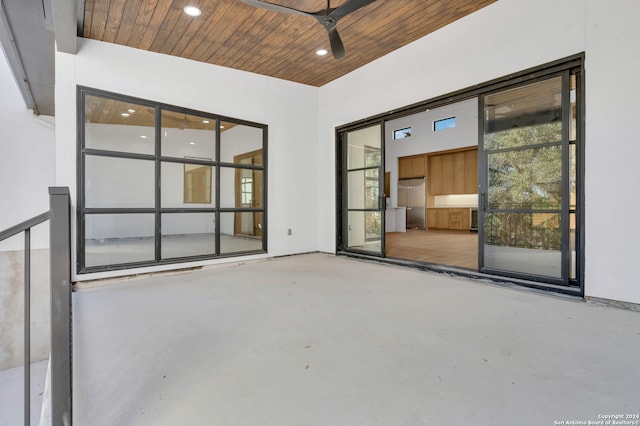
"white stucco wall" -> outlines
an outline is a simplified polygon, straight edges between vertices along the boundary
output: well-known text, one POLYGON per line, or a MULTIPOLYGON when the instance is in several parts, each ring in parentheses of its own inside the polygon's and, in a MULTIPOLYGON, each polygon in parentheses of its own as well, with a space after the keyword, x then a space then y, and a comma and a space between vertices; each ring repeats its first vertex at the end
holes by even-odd
POLYGON ((640 157, 640 139, 637 126, 640 94, 640 57, 637 44, 640 39, 640 27, 636 19, 640 14, 640 2, 629 0, 602 1, 587 0, 586 39, 587 48, 586 67, 586 209, 586 294, 590 296, 640 303, 640 283, 635 266, 639 253, 640 228, 636 225, 640 202, 638 187, 640 180, 640 170, 637 165, 640 157))
MULTIPOLYGON (((56 53, 56 77, 57 127, 56 138, 57 184, 70 186, 74 210, 76 201, 76 85, 81 85, 193 109, 269 125, 268 158, 268 256, 283 255, 317 250, 318 204, 316 191, 319 174, 317 137, 318 131, 317 88, 188 60, 80 38, 78 55, 56 53), (287 235, 287 229, 292 229, 292 235, 287 235)), ((123 272, 78 276, 83 279, 117 275, 123 272)), ((171 266, 143 268, 137 272, 172 268, 171 266)), ((211 260, 194 264, 217 263, 211 260)))
MULTIPOLYGON (((0 48, 0 128, 2 128, 2 136, 0 142, 0 231, 49 210, 48 187, 55 184, 54 139, 53 117, 43 116, 35 116, 27 109, 3 52, 0 48)), ((32 246, 36 248, 48 247, 48 232, 41 232, 39 228, 33 231, 32 246)), ((0 251, 23 249, 22 239, 17 237, 0 243, 0 251)))
MULTIPOLYGON (((586 245, 585 288, 587 296, 640 303, 640 289, 633 265, 638 253, 636 245, 640 232, 634 221, 640 202, 636 186, 640 178, 636 164, 640 151, 635 123, 638 108, 640 56, 636 54, 640 28, 635 22, 640 13, 640 3, 630 0, 538 0, 502 0, 319 89, 177 58, 89 40, 81 40, 78 55, 56 53, 56 135, 51 117, 35 117, 27 110, 4 58, 0 54, 0 123, 4 131, 0 147, 0 230, 48 210, 47 186, 56 185, 70 186, 75 211, 76 191, 76 85, 83 85, 189 108, 269 124, 269 256, 319 250, 335 251, 335 150, 334 131, 337 126, 428 99, 584 51, 586 55, 586 245)), ((16 254, 23 242, 18 238, 0 244, 4 274, 21 269, 16 254)), ((48 247, 48 232, 35 231, 33 247, 48 247)), ((45 253, 38 273, 47 268, 45 253)), ((95 278, 114 274, 94 274, 84 278, 95 278)), ((136 272, 172 268, 144 268, 136 272)), ((47 353, 46 344, 36 352, 47 353)), ((5 298, 5 307, 15 303, 5 298)))
MULTIPOLYGON (((0 48, 0 126, 2 133, 0 140, 0 231, 8 228, 48 210, 49 206, 48 187, 55 184, 54 143, 53 117, 35 117, 26 107, 2 50, 0 48)), ((0 243, 0 371, 23 363, 23 345, 24 237, 20 234, 0 243)), ((31 230, 31 356, 33 361, 45 359, 49 352, 49 254, 48 247, 49 223, 45 222, 31 230)))
MULTIPOLYGON (((640 3, 629 0, 603 2, 599 0, 532 1, 526 0, 501 0, 485 8, 320 88, 320 160, 322 170, 332 169, 335 162, 335 127, 458 90, 581 52, 586 52, 586 250, 585 293, 590 296, 640 303, 640 287, 633 264, 638 252, 636 245, 640 232, 634 221, 640 202, 635 188, 639 179, 636 163, 640 155, 635 119, 640 85, 636 79, 640 66, 636 44, 640 37, 640 28, 635 21, 640 12, 640 3)), ((321 250, 332 252, 336 249, 333 234, 335 227, 335 177, 327 175, 318 185, 322 221, 318 231, 321 250)))
POLYGON ((70 186, 75 200, 75 85, 80 84, 177 105, 269 124, 269 254, 274 255, 316 250, 335 251, 335 127, 448 93, 581 52, 586 52, 586 295, 640 303, 640 286, 634 284, 634 273, 629 266, 634 258, 636 233, 633 218, 639 203, 634 187, 637 180, 635 161, 639 154, 633 122, 637 95, 640 87, 634 78, 640 65, 633 44, 640 36, 634 17, 638 15, 640 4, 630 1, 569 0, 561 1, 501 0, 319 89, 171 57, 83 39, 77 56, 57 53, 57 184, 70 186), (288 228, 294 230, 291 238, 285 234, 288 228))

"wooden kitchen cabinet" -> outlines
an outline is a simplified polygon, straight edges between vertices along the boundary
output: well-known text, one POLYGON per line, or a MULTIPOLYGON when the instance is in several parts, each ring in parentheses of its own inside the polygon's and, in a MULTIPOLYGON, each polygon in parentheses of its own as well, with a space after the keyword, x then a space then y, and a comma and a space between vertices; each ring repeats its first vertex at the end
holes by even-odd
POLYGON ((452 154, 453 158, 453 165, 454 169, 453 178, 453 194, 461 194, 465 193, 465 186, 466 172, 468 166, 466 162, 466 152, 457 152, 452 154))
POLYGON ((459 230, 463 229, 462 226, 463 219, 462 218, 463 215, 461 209, 449 209, 448 218, 449 219, 448 228, 451 229, 459 230))
POLYGON ((423 154, 418 155, 403 157, 398 157, 398 173, 400 179, 409 178, 417 178, 426 176, 425 169, 425 155, 423 154))
POLYGON ((437 209, 433 208, 427 208, 426 211, 426 217, 427 221, 426 226, 427 229, 435 229, 437 228, 436 223, 436 213, 437 209))
POLYGON ((473 194, 478 192, 478 151, 476 148, 475 150, 465 151, 465 166, 466 164, 465 174, 464 193, 473 194))
POLYGON ((454 157, 452 154, 442 154, 442 176, 441 180, 442 184, 441 194, 452 194, 456 193, 454 186, 454 176, 455 172, 454 157))
POLYGON ((436 226, 441 229, 447 229, 449 226, 449 222, 448 209, 436 209, 436 226))
POLYGON ((430 229, 448 229, 449 225, 449 214, 448 209, 444 208, 427 208, 427 227, 430 229))
POLYGON ((427 208, 427 229, 466 230, 470 229, 470 208, 427 208))
POLYGON ((429 172, 428 176, 430 183, 430 195, 467 194, 472 193, 477 193, 477 148, 472 149, 458 150, 454 152, 450 152, 439 154, 429 155, 428 168, 429 172))
POLYGON ((430 195, 437 195, 442 194, 443 188, 442 190, 443 183, 442 185, 443 174, 442 155, 436 155, 434 156, 429 156, 429 175, 430 195))

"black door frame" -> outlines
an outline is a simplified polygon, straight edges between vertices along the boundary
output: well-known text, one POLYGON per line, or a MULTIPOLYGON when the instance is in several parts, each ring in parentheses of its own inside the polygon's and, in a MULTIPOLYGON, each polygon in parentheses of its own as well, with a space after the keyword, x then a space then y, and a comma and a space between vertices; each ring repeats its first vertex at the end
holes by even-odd
MULTIPOLYGON (((353 122, 339 126, 335 129, 336 155, 336 254, 379 261, 386 263, 407 266, 419 269, 446 273, 471 278, 488 280, 508 285, 512 284, 583 297, 584 293, 585 204, 584 199, 585 153, 584 141, 585 119, 584 102, 585 98, 584 67, 585 54, 582 52, 574 55, 440 96, 353 122), (576 280, 570 280, 569 285, 558 285, 558 283, 536 281, 510 276, 485 274, 471 270, 424 262, 400 259, 382 258, 346 250, 345 221, 343 216, 346 210, 346 194, 343 190, 344 181, 343 176, 345 166, 343 134, 381 122, 383 133, 385 122, 476 97, 510 87, 570 71, 576 75, 576 160, 577 164, 576 189, 576 233, 575 237, 576 259, 576 280)), ((383 137, 383 150, 386 142, 383 137)), ((482 127, 478 124, 479 134, 482 127)))
MULTIPOLYGON (((341 231, 336 233, 336 247, 340 247, 339 251, 365 255, 365 256, 384 257, 385 249, 385 230, 386 224, 384 199, 389 194, 384 194, 384 176, 385 160, 384 137, 384 121, 372 121, 360 126, 356 126, 340 132, 336 132, 337 150, 339 158, 336 164, 338 172, 337 178, 339 191, 337 191, 337 197, 336 202, 337 210, 336 227, 341 231), (356 131, 376 126, 380 125, 381 154, 381 163, 379 167, 378 182, 379 193, 378 200, 378 208, 376 211, 380 211, 381 215, 381 251, 379 255, 372 253, 372 252, 349 247, 348 234, 348 214, 350 210, 348 208, 348 188, 341 185, 348 185, 348 147, 347 134, 356 131)), ((369 209, 364 209, 362 211, 375 211, 369 209)))
MULTIPOLYGON (((570 205, 569 158, 570 134, 569 129, 571 125, 570 106, 570 81, 571 73, 576 69, 568 69, 559 72, 534 79, 479 96, 478 105, 479 128, 478 151, 479 214, 478 218, 479 222, 478 255, 479 271, 490 274, 568 286, 577 285, 569 279, 570 255, 570 205), (517 89, 532 84, 556 78, 561 78, 561 106, 562 126, 560 143, 562 159, 561 179, 562 195, 562 200, 559 212, 561 219, 561 277, 555 278, 495 269, 485 266, 484 259, 484 244, 485 236, 484 221, 488 208, 488 153, 483 147, 485 124, 483 117, 485 110, 484 96, 498 93, 503 90, 517 89)), ((509 150, 521 151, 529 150, 532 146, 523 146, 509 150)), ((549 143, 535 146, 557 146, 557 143, 549 143)), ((518 209, 518 213, 526 211, 518 209)), ((528 210, 533 214, 534 210, 528 210)))

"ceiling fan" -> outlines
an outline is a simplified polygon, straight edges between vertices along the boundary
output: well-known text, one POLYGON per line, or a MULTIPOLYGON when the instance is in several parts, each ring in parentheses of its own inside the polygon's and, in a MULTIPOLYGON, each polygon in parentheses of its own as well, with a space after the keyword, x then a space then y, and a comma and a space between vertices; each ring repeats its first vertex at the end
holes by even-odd
POLYGON ((340 6, 334 9, 330 5, 330 0, 327 0, 327 8, 316 12, 307 12, 296 9, 259 0, 241 0, 245 3, 258 7, 270 10, 284 13, 301 15, 311 17, 317 20, 328 32, 330 43, 332 53, 335 59, 342 59, 345 55, 345 49, 336 27, 337 22, 345 16, 377 0, 347 0, 340 6))

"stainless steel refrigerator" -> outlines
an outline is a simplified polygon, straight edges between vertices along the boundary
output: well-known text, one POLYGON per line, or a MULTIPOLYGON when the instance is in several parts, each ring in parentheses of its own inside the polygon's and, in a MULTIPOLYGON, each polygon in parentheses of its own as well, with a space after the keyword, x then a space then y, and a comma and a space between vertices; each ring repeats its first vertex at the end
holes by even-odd
POLYGON ((412 179, 399 179, 398 184, 398 207, 406 207, 406 227, 413 229, 425 229, 426 225, 425 220, 425 178, 414 178, 412 179))

